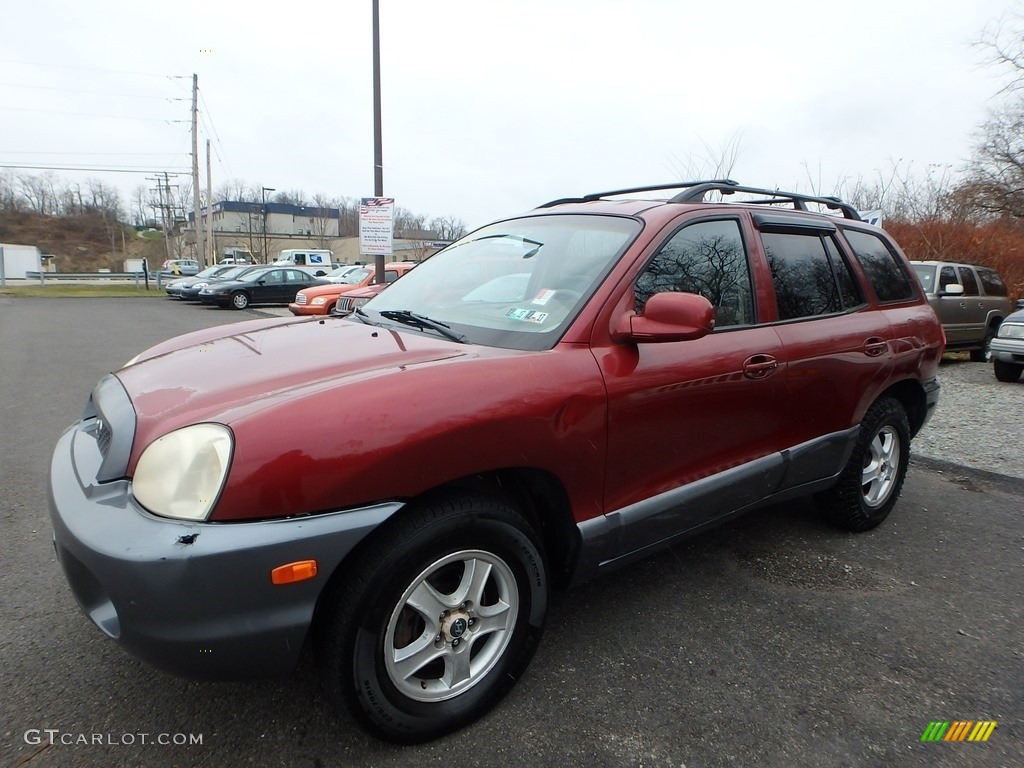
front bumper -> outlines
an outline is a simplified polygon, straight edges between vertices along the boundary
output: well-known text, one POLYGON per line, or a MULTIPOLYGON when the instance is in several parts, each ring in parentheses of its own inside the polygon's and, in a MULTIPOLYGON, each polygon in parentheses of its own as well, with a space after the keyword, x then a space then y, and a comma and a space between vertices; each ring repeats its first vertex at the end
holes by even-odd
POLYGON ((990 342, 990 359, 1006 363, 1017 364, 1024 364, 1024 340, 1020 339, 1003 339, 996 337, 990 342))
POLYGON ((294 316, 305 316, 324 315, 328 314, 326 304, 315 305, 311 304, 300 305, 293 302, 288 304, 288 308, 294 316))
POLYGON ((134 501, 128 479, 99 483, 90 469, 100 463, 98 444, 93 434, 80 423, 66 431, 59 440, 51 464, 49 492, 56 553, 76 599, 96 626, 136 655, 162 669, 184 676, 223 679, 270 676, 289 672, 298 661, 321 592, 341 561, 363 537, 402 506, 397 502, 300 518, 243 523, 195 523, 165 519, 149 514, 134 501), (269 571, 280 565, 310 559, 318 561, 318 575, 309 581, 273 586, 269 571))

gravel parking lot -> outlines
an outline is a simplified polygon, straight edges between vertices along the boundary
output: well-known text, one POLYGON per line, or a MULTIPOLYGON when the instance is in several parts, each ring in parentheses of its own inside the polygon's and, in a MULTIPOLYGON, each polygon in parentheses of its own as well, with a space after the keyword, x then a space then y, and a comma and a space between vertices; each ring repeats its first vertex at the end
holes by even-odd
POLYGON ((1020 457, 1022 430, 1020 419, 1021 409, 1024 404, 1024 381, 1012 384, 998 382, 993 375, 992 364, 971 363, 965 354, 948 355, 939 372, 941 387, 938 408, 929 423, 913 441, 913 456, 949 462, 982 471, 1024 478, 1024 462, 1020 457))

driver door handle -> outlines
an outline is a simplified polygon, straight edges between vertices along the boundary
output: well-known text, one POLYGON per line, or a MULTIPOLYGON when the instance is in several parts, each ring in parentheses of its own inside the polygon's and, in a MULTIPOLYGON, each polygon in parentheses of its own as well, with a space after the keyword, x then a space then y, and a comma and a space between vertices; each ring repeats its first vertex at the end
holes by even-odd
POLYGON ((744 376, 750 379, 763 379, 778 369, 778 362, 776 358, 767 354, 756 354, 747 358, 743 364, 743 372, 744 376))

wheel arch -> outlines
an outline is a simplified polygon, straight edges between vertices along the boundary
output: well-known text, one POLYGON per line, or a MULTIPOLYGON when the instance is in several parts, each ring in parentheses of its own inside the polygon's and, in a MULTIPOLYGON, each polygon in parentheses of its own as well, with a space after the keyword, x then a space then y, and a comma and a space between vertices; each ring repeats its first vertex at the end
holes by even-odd
POLYGON ((899 402, 905 410, 910 427, 911 437, 915 437, 927 420, 927 396, 923 387, 919 381, 907 379, 894 384, 880 394, 875 402, 884 398, 891 398, 899 402))
POLYGON ((360 554, 383 537, 389 536, 400 520, 418 508, 450 496, 474 494, 504 501, 514 507, 534 530, 540 542, 548 573, 549 585, 554 589, 568 586, 580 547, 580 535, 571 514, 568 496, 561 482, 551 473, 540 469, 517 467, 492 470, 453 480, 405 500, 405 505, 363 539, 339 564, 329 576, 320 594, 313 621, 314 629, 318 623, 322 605, 345 580, 348 569, 360 559, 360 554))

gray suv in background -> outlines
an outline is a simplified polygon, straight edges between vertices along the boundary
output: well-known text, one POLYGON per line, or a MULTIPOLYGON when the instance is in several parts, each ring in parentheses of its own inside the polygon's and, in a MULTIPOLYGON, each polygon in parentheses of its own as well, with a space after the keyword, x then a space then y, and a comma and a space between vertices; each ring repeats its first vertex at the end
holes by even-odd
POLYGON ((1001 323, 1014 310, 1007 287, 996 271, 990 268, 961 263, 941 261, 913 261, 911 264, 921 283, 929 302, 941 321, 946 337, 947 351, 970 350, 971 361, 982 362, 988 360, 989 346, 1001 323))

